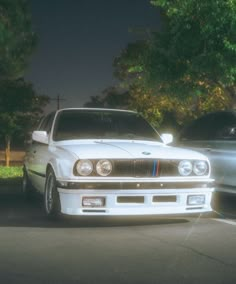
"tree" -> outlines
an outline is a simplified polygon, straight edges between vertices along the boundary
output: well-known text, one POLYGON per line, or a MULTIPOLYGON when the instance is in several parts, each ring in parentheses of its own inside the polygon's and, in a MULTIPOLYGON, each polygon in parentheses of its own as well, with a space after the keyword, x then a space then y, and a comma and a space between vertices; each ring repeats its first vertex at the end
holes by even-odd
POLYGON ((105 89, 102 94, 101 96, 91 96, 89 101, 84 104, 85 107, 89 107, 108 108, 114 108, 127 109, 129 105, 129 101, 130 97, 128 92, 125 90, 121 90, 120 88, 114 87, 110 87, 106 89, 105 89))
POLYGON ((121 80, 121 84, 130 90, 132 99, 132 107, 136 108, 147 116, 147 113, 156 118, 159 125, 165 125, 170 119, 180 125, 207 112, 219 109, 231 108, 236 96, 236 0, 221 1, 217 0, 202 1, 194 0, 154 0, 150 2, 161 9, 162 21, 162 27, 145 40, 130 44, 122 52, 114 61, 115 75, 121 80))
POLYGON ((0 80, 4 80, 13 78, 14 79, 22 77, 24 71, 28 61, 29 57, 36 45, 36 34, 32 31, 31 18, 29 7, 29 0, 0 0, 0 80))
POLYGON ((173 1, 165 0, 152 0, 152 4, 161 8, 165 17, 164 25, 161 32, 154 35, 146 55, 145 71, 146 79, 151 83, 162 85, 162 90, 174 94, 190 95, 209 94, 214 88, 221 88, 225 94, 234 99, 236 96, 236 90, 235 86, 236 80, 236 0, 210 0, 206 1, 190 0, 173 1))
POLYGON ((36 95, 31 84, 25 82, 22 78, 30 56, 36 45, 36 36, 32 29, 31 16, 29 6, 29 0, 0 0, 0 135, 5 141, 6 165, 9 166, 10 156, 10 149, 11 141, 13 137, 25 134, 30 126, 35 120, 48 100, 47 97, 36 95))
POLYGON ((25 82, 22 78, 14 81, 10 80, 2 81, 0 84, 0 136, 5 142, 5 156, 6 166, 9 166, 10 160, 10 149, 12 138, 22 136, 26 136, 29 130, 32 126, 37 120, 42 111, 42 109, 48 102, 48 97, 44 96, 37 96, 33 88, 32 84, 25 82))

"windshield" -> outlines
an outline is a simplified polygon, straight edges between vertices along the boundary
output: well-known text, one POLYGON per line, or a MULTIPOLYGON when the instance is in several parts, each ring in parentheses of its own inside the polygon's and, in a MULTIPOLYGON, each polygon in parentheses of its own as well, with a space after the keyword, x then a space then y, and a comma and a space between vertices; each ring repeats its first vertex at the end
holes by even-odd
POLYGON ((150 140, 161 141, 160 136, 144 118, 137 113, 116 111, 81 110, 66 110, 60 112, 57 117, 54 130, 53 137, 54 141, 81 139, 115 139, 150 140))

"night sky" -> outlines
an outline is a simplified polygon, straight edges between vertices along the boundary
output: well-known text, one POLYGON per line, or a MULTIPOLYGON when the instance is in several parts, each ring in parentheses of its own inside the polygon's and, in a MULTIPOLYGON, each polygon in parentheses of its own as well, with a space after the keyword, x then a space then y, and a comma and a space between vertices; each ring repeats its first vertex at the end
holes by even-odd
MULTIPOLYGON (((31 0, 32 6, 32 15, 33 27, 39 38, 38 46, 34 53, 25 77, 34 84, 35 88, 40 94, 44 94, 54 98, 58 95, 66 100, 61 103, 61 107, 81 107, 92 96, 101 94, 103 90, 110 86, 117 84, 117 82, 113 75, 112 63, 114 58, 120 54, 121 50, 125 48, 129 42, 133 42, 141 37, 140 34, 130 32, 130 29, 150 28, 152 30, 157 30, 159 26, 158 9, 151 5, 149 0, 35 0, 31 0)), ((56 109, 56 101, 52 101, 48 109, 56 109)))

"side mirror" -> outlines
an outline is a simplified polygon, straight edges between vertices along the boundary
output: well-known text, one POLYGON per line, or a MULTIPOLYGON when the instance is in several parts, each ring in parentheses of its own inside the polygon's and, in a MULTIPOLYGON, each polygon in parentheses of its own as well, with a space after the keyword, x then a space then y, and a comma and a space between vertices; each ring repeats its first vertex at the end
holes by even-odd
POLYGON ((173 141, 173 135, 171 134, 165 133, 161 135, 162 140, 164 144, 167 144, 165 145, 172 143, 173 141))
POLYGON ((34 131, 32 134, 32 140, 40 143, 47 144, 49 143, 48 135, 46 131, 34 131))

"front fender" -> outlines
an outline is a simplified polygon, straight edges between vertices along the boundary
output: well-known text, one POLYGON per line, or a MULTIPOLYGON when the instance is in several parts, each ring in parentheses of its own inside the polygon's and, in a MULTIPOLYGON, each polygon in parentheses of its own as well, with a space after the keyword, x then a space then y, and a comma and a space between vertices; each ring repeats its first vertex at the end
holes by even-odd
POLYGON ((51 150, 51 157, 48 162, 47 169, 49 165, 50 166, 51 166, 55 174, 57 180, 58 179, 73 179, 73 168, 75 163, 78 159, 78 157, 68 151, 65 150, 58 147, 53 147, 51 150), (53 149, 56 148, 58 149, 53 149))

